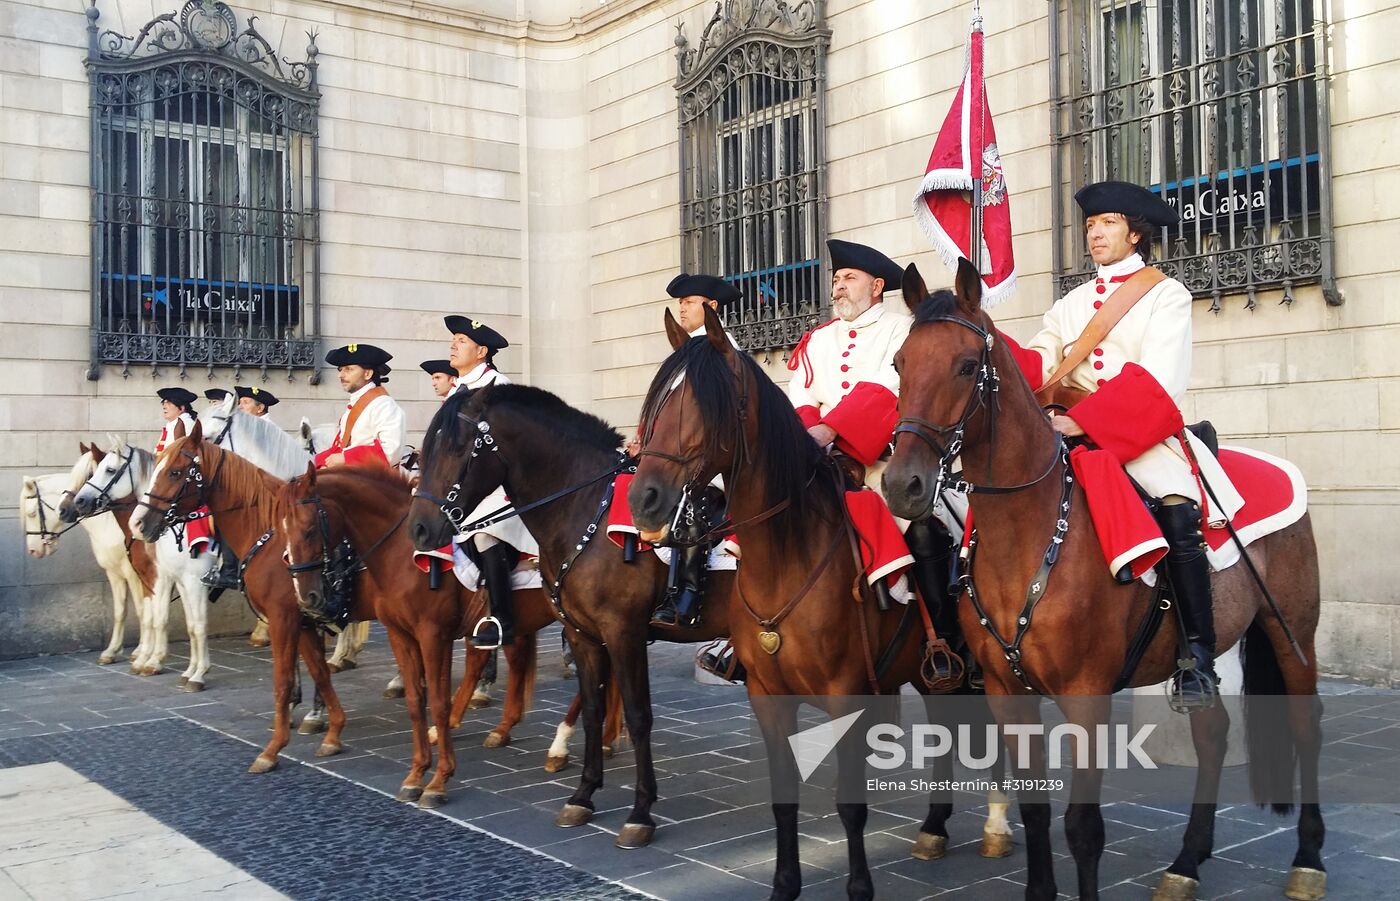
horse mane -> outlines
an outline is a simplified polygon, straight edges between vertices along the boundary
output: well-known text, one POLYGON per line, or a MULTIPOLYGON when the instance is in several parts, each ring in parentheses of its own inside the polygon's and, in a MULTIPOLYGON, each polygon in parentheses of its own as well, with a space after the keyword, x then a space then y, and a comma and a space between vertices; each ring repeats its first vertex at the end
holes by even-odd
POLYGON ((441 448, 454 455, 464 452, 475 431, 457 427, 463 421, 457 417, 464 411, 469 418, 479 418, 494 407, 508 407, 519 410, 532 418, 546 420, 552 432, 565 441, 588 445, 604 451, 614 451, 623 444, 623 438, 614 428, 600 418, 571 406, 553 393, 533 386, 512 384, 499 384, 471 391, 458 391, 445 399, 429 425, 421 453, 422 458, 431 459, 441 448))
MULTIPOLYGON (((217 480, 223 491, 239 499, 240 509, 252 510, 260 523, 280 523, 279 489, 284 481, 230 450, 214 444, 211 438, 202 438, 197 450, 206 480, 217 480), (267 490, 264 478, 271 478, 279 484, 272 490, 267 490)), ((190 439, 186 438, 172 444, 172 448, 190 439)))
MULTIPOLYGON (((776 548, 798 547, 806 521, 814 514, 833 522, 835 518, 837 493, 812 489, 820 467, 829 465, 829 459, 807 432, 786 394, 750 355, 736 351, 735 357, 754 382, 757 397, 749 399, 748 412, 756 415, 757 437, 749 452, 754 466, 765 476, 765 509, 789 500, 789 507, 770 519, 776 548)), ((683 343, 662 364, 649 389, 643 407, 643 423, 651 423, 671 389, 681 377, 690 382, 706 440, 700 452, 710 459, 723 455, 737 440, 739 398, 733 373, 724 356, 706 338, 698 336, 683 343)))
POLYGON ((931 292, 921 302, 914 316, 914 324, 916 325, 940 318, 958 316, 959 310, 958 299, 952 290, 944 288, 931 292))
MULTIPOLYGON (((246 430, 257 447, 267 459, 268 465, 262 468, 280 478, 289 478, 304 471, 310 457, 301 442, 267 419, 251 415, 234 408, 226 419, 219 406, 204 410, 200 418, 205 436, 210 439, 222 432, 225 422, 232 421, 232 430, 246 430)), ((230 449, 228 445, 220 445, 224 449, 230 449)))

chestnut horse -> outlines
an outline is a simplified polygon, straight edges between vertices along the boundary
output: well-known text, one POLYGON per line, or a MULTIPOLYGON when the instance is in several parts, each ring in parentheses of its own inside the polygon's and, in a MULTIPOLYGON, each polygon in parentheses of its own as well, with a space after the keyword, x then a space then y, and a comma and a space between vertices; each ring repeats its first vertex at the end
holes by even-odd
MULTIPOLYGON (((813 441, 787 398, 752 358, 734 348, 713 310, 705 309, 705 337, 690 338, 667 311, 664 324, 674 350, 652 382, 643 410, 641 461, 628 495, 634 519, 647 541, 664 534, 684 493, 722 473, 743 558, 729 612, 734 648, 748 672, 747 687, 764 735, 773 786, 797 786, 788 738, 797 731, 796 704, 763 704, 762 696, 809 696, 836 718, 855 706, 860 695, 895 693, 906 683, 923 690, 924 638, 920 628, 900 629, 907 610, 898 605, 883 613, 854 586, 866 584, 844 505, 845 479, 834 461, 813 441), (890 663, 880 673, 871 662, 892 648, 890 663)), ((777 827, 777 857, 772 898, 795 899, 801 891, 797 825, 798 805, 775 797, 772 807, 777 827)), ((873 898, 874 888, 863 845, 867 804, 838 799, 836 806, 847 836, 850 873, 846 888, 851 898, 873 898)), ((913 854, 923 859, 943 856, 952 804, 932 802, 913 854)), ((1010 835, 995 804, 984 837, 984 856, 1002 856, 1010 835)), ((838 764, 845 774, 859 772, 863 752, 855 741, 837 743, 838 764)), ((941 756, 939 777, 951 777, 951 757, 941 756)))
POLYGON ((585 750, 580 784, 555 821, 562 827, 580 826, 593 816, 593 795, 603 782, 604 685, 616 684, 636 756, 635 802, 615 843, 630 849, 648 845, 656 829, 650 810, 658 794, 650 747, 651 715, 646 645, 650 637, 699 642, 727 634, 726 607, 732 575, 721 572, 711 574, 703 624, 695 630, 650 630, 648 621, 666 586, 667 569, 651 552, 625 564, 622 550, 602 536, 614 478, 626 465, 620 454, 621 436, 603 421, 569 406, 553 394, 524 385, 498 385, 447 397, 429 427, 420 459, 420 481, 409 522, 415 544, 421 551, 444 547, 453 537, 453 525, 441 509, 447 505, 460 519, 503 484, 540 549, 540 570, 575 654, 585 726, 585 750))
MULTIPOLYGON (((930 297, 913 265, 906 272, 902 290, 916 321, 895 361, 901 378, 899 440, 883 481, 895 515, 919 516, 930 506, 937 483, 954 477, 949 468, 960 443, 963 479, 976 474, 969 496, 977 536, 976 553, 965 584, 974 588, 985 614, 975 615, 968 602, 960 604, 960 620, 971 649, 981 663, 1000 723, 1039 723, 1041 695, 1054 696, 1067 719, 1096 736, 1095 725, 1108 722, 1110 696, 1137 629, 1157 599, 1143 584, 1117 585, 1105 563, 1082 490, 1071 478, 1061 442, 980 302, 981 282, 965 259, 958 270, 956 304, 930 297), (1042 569, 1052 535, 1062 536, 1057 559, 1026 629, 1028 587, 1042 569), (1067 530, 1056 524, 1066 485, 1071 488, 1067 530), (1013 657, 1035 691, 1025 688, 1007 657, 1013 657), (1020 635, 1019 654, 1009 653, 1001 643, 1020 635)), ((1326 878, 1320 852, 1325 831, 1317 800, 1321 735, 1314 637, 1319 611, 1318 559, 1308 516, 1255 542, 1248 552, 1271 587, 1306 662, 1297 659, 1284 627, 1242 564, 1218 573, 1212 578, 1218 651, 1244 639, 1245 712, 1254 797, 1282 814, 1290 811, 1299 770, 1303 797, 1297 830, 1299 839, 1287 893, 1291 898, 1320 898, 1326 878), (1288 695, 1265 712, 1263 694, 1288 695)), ((1196 795, 1181 852, 1163 876, 1156 899, 1190 898, 1197 885, 1200 864, 1211 856, 1215 813, 1228 724, 1223 704, 1191 713, 1190 723, 1198 760, 1196 795)), ((1092 738, 1075 764, 1073 796, 1065 814, 1065 834, 1078 868, 1080 898, 1097 898, 1097 866, 1105 841, 1099 799, 1103 773, 1089 764, 1097 750, 1092 738)), ((1046 794, 1020 793, 1028 856, 1027 899, 1056 897, 1049 833, 1050 808, 1046 794)), ((1171 626, 1159 629, 1128 684, 1139 686, 1160 683, 1176 670, 1177 635, 1171 626)), ((1030 778, 1044 776, 1044 742, 1035 743, 1030 778)))

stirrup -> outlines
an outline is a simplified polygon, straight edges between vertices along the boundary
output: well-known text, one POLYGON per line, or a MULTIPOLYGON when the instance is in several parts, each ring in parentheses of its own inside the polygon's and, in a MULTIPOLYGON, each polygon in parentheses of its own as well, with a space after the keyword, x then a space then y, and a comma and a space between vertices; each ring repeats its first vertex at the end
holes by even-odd
POLYGON ((1194 659, 1178 661, 1180 665, 1173 675, 1167 690, 1169 706, 1176 713, 1185 714, 1213 708, 1219 699, 1217 677, 1197 669, 1194 659))
POLYGON ((940 638, 926 645, 923 660, 920 667, 920 676, 929 694, 945 694, 954 691, 963 684, 966 666, 961 656, 954 652, 944 639, 940 638), (948 675, 939 675, 942 669, 948 670, 948 675))
POLYGON ((470 640, 474 648, 481 650, 495 650, 501 648, 504 635, 504 630, 500 621, 494 616, 488 614, 480 619, 475 625, 470 640), (494 624, 497 630, 497 640, 495 644, 477 644, 478 637, 483 625, 494 624))

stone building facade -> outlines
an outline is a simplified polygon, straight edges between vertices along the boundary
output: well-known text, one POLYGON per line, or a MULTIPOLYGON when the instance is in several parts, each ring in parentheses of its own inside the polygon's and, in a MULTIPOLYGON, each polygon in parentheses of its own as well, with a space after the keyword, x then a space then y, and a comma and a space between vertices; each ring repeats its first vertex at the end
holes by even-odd
MULTIPOLYGON (((626 429, 636 420, 641 394, 668 347, 659 329, 666 282, 689 256, 682 235, 677 50, 699 52, 717 5, 689 0, 475 0, 460 4, 246 0, 231 7, 241 30, 249 19, 281 60, 303 61, 313 32, 318 90, 319 349, 361 339, 389 348, 400 368, 389 386, 408 408, 411 442, 436 406, 417 361, 446 354, 441 315, 460 311, 489 322, 513 343, 499 361, 511 377, 547 388, 626 429)), ((1257 2, 1260 20, 1235 31, 1283 29, 1287 8, 1324 16, 1326 127, 1327 224, 1321 237, 1333 278, 1280 286, 1203 296, 1195 316, 1196 357, 1187 418, 1211 418, 1226 439, 1280 453, 1296 462, 1307 476, 1323 568, 1324 613, 1319 652, 1324 669, 1380 681, 1400 680, 1400 556, 1383 552, 1400 498, 1400 302, 1387 287, 1399 268, 1390 239, 1400 235, 1400 156, 1393 141, 1400 95, 1383 87, 1400 68, 1400 3, 1390 0, 1257 2)), ((160 426, 154 388, 177 383, 198 391, 235 382, 231 368, 135 365, 99 364, 92 375, 94 179, 87 6, 80 0, 0 0, 0 479, 12 487, 0 496, 0 657, 96 646, 108 617, 105 593, 81 541, 66 542, 56 559, 26 558, 15 509, 20 475, 67 469, 81 441, 119 434, 149 446, 160 426)), ((962 71, 971 2, 828 0, 780 5, 789 13, 811 8, 822 37, 819 215, 824 234, 874 244, 940 282, 948 275, 913 221, 910 201, 962 71)), ((1072 121, 1073 72, 1051 92, 1051 48, 1072 66, 1077 45, 1072 9, 1097 2, 1102 36, 1137 34, 1114 26, 1176 5, 1203 24, 1213 15, 1210 0, 997 0, 984 3, 988 93, 1011 197, 1019 289, 996 314, 1010 333, 1028 335, 1073 264, 1072 238, 1053 250, 1075 163, 1053 135, 1072 121)), ((240 375, 281 395, 280 423, 331 421, 342 407, 334 379, 251 366, 240 375)), ((94 27, 132 37, 178 0, 100 0, 94 27)), ((1142 64, 1169 67, 1166 33, 1143 42, 1142 64)), ((779 4, 721 2, 721 21, 779 4)), ((226 603, 214 620, 225 629, 243 625, 246 612, 226 603)), ((767 353, 775 376, 787 378, 779 349, 767 353)), ((793 24, 765 18, 776 34, 793 24)))

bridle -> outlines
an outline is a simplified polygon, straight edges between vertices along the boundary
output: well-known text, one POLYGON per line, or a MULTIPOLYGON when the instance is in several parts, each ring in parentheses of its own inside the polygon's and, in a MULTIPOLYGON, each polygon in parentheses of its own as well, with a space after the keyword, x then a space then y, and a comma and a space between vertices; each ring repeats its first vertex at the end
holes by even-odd
POLYGON ((987 411, 991 450, 988 459, 989 478, 995 447, 1000 381, 992 356, 996 333, 960 317, 944 315, 922 320, 920 324, 936 322, 954 323, 973 332, 983 341, 977 378, 958 420, 950 425, 938 425, 918 417, 907 416, 899 419, 893 433, 893 440, 897 442, 900 434, 910 434, 925 442, 939 458, 936 486, 930 497, 936 500, 945 488, 965 493, 1010 494, 1033 487, 1048 477, 1064 456, 1063 438, 1059 440, 1045 467, 1035 478, 1018 484, 1004 485, 970 482, 952 469, 963 448, 965 432, 972 418, 981 411, 987 411))
POLYGON ((187 447, 182 447, 179 455, 188 461, 181 484, 173 495, 161 495, 149 490, 137 506, 144 505, 154 513, 160 516, 164 527, 173 528, 177 525, 203 518, 210 514, 199 509, 208 506, 205 500, 206 491, 216 484, 224 463, 231 451, 222 451, 213 475, 206 480, 197 454, 192 453, 187 447), (196 492, 194 510, 187 514, 180 513, 178 508, 186 493, 193 487, 196 492), (162 508, 150 501, 160 501, 166 505, 162 508))
MULTIPOLYGON (((62 529, 55 531, 47 526, 46 508, 56 514, 58 511, 42 495, 37 482, 35 481, 33 499, 36 503, 37 516, 39 523, 38 531, 26 529, 24 534, 28 536, 39 536, 43 545, 49 547, 55 545, 62 534, 76 526, 77 522, 65 525, 62 529)), ((31 498, 21 497, 21 503, 31 498)), ((64 494, 70 494, 73 492, 65 490, 64 494)))
MULTIPOLYGON (((116 499, 110 494, 111 490, 131 469, 135 456, 135 450, 129 447, 125 455, 118 455, 122 462, 111 474, 104 485, 100 487, 93 482, 93 477, 89 477, 78 490, 89 487, 94 489, 97 493, 92 509, 86 516, 92 516, 107 511, 116 503, 116 499)), ((65 493, 74 495, 76 500, 76 492, 66 491, 65 493)))

